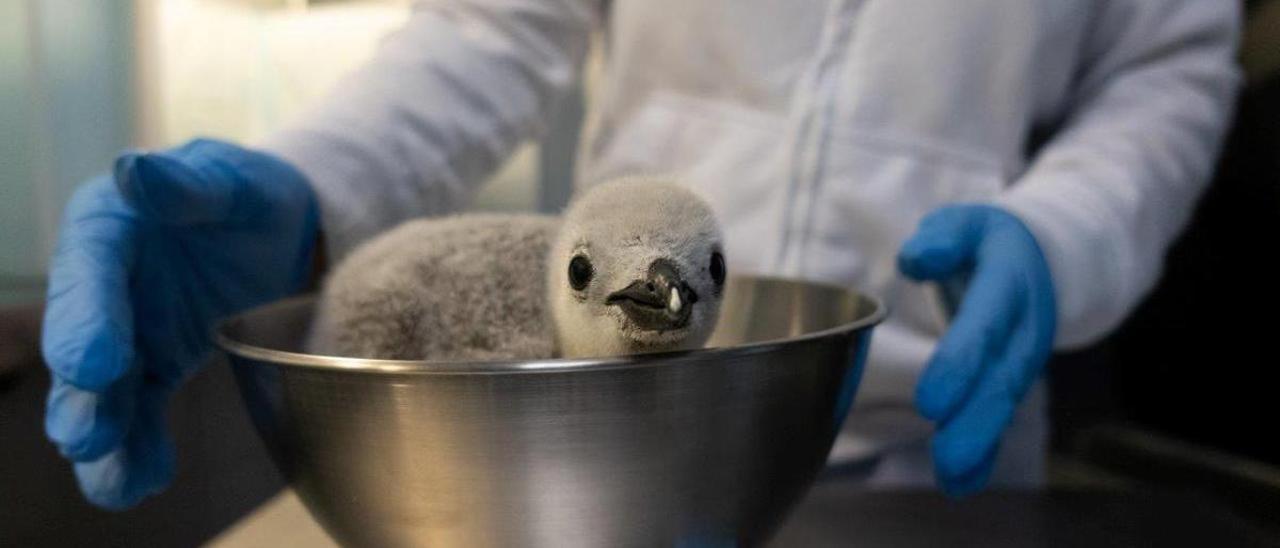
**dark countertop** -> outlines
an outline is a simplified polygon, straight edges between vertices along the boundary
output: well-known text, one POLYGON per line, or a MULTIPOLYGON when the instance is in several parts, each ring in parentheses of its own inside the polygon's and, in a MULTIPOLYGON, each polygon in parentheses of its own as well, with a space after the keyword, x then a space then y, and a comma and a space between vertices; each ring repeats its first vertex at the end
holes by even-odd
POLYGON ((5 303, 6 293, 0 288, 0 383, 17 374, 20 368, 36 368, 40 366, 39 343, 43 306, 39 301, 28 301, 17 303, 5 303))
POLYGON ((1103 491, 1099 490, 989 493, 961 501, 930 492, 866 492, 853 482, 829 481, 816 485, 778 534, 772 545, 801 547, 852 546, 934 547, 1061 546, 1280 546, 1280 508, 1276 509, 1269 523, 1262 523, 1258 516, 1246 517, 1208 496, 1150 490, 1103 491))
MULTIPOLYGON (((856 481, 824 481, 815 486, 769 545, 788 548, 864 546, 917 547, 1061 547, 1196 546, 1217 547, 1280 546, 1280 520, 1267 524, 1237 514, 1211 497, 1132 490, 1031 491, 989 493, 958 502, 932 492, 873 492, 860 488, 856 481)), ((308 546, 318 548, 337 548, 311 518, 292 490, 285 490, 210 542, 211 548, 246 548, 262 546, 308 546)))

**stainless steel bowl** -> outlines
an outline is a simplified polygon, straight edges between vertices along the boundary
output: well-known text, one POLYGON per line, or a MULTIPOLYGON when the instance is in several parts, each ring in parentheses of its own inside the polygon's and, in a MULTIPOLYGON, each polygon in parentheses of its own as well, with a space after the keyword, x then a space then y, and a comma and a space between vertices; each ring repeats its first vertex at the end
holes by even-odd
POLYGON ((247 312, 222 324, 218 342, 229 356, 249 410, 276 463, 317 520, 344 545, 521 546, 629 546, 757 544, 769 536, 819 472, 856 392, 872 329, 886 313, 878 300, 836 287, 772 279, 738 278, 729 283, 720 322, 709 349, 623 358, 459 363, 348 359, 308 355, 299 350, 313 309, 311 297, 284 301, 247 312))

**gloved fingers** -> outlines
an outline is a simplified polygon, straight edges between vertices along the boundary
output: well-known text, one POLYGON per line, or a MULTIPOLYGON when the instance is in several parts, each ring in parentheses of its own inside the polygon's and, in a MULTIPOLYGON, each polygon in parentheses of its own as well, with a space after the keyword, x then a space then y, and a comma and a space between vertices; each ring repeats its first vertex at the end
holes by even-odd
MULTIPOLYGON (((952 418, 942 423, 934 434, 932 449, 936 471, 942 483, 970 475, 993 458, 1003 433, 1013 418, 1017 401, 1000 382, 990 382, 990 375, 986 375, 972 395, 952 418)), ((1007 363, 994 364, 993 368, 1009 367, 1007 363)))
POLYGON ((1017 328, 1009 337, 1005 346, 1001 367, 993 369, 982 382, 993 384, 991 392, 1004 392, 1016 403, 1021 401, 1033 384, 1038 378, 1051 354, 1055 324, 1052 312, 1038 310, 1033 298, 1027 300, 1017 328))
POLYGON ((161 491, 172 481, 175 469, 174 449, 165 424, 164 408, 168 398, 167 392, 154 385, 144 384, 138 404, 138 412, 122 445, 95 461, 75 463, 74 469, 81 491, 90 502, 105 509, 122 510, 135 506, 146 497, 161 491))
POLYGON ((997 262, 979 264, 954 320, 940 342, 917 385, 915 400, 917 408, 927 419, 938 421, 945 420, 953 414, 973 390, 987 365, 1004 354, 1004 347, 1022 312, 1022 301, 1017 273, 997 262))
POLYGON ((983 210, 961 206, 952 206, 942 208, 927 215, 920 223, 915 233, 901 246, 898 256, 898 267, 903 274, 916 281, 942 280, 959 274, 971 267, 981 242, 985 224, 983 210))
POLYGON ((985 487, 993 468, 1003 432, 1012 420, 1018 405, 1042 370, 1051 350, 1054 327, 1052 308, 1046 310, 1034 295, 1020 299, 1016 325, 995 351, 994 358, 981 373, 974 388, 955 415, 942 423, 934 437, 933 453, 939 482, 945 492, 953 496, 965 496, 985 487))
POLYGON ((72 461, 85 462, 97 460, 121 446, 135 416, 140 376, 135 374, 119 380, 102 392, 94 392, 80 389, 54 375, 46 407, 45 428, 48 436, 57 446, 62 455, 72 461))
POLYGON ((982 460, 978 467, 971 471, 955 477, 938 477, 939 483, 944 493, 952 497, 965 497, 981 491, 987 484, 992 474, 999 449, 997 443, 997 447, 993 448, 991 454, 982 460))
POLYGON ((79 189, 69 202, 61 228, 58 245, 51 260, 47 304, 43 322, 42 351, 46 362, 53 373, 70 383, 86 390, 101 391, 125 375, 132 365, 134 329, 130 297, 129 282, 137 255, 136 243, 138 228, 132 212, 125 204, 110 180, 104 177, 92 181, 79 189))
MULTIPOLYGON (((245 176, 236 158, 253 154, 234 145, 212 140, 196 140, 176 149, 154 152, 124 154, 116 160, 115 179, 126 199, 148 219, 162 224, 186 226, 214 223, 241 225, 263 218, 271 210, 273 189, 288 182, 269 180, 261 181, 245 176)), ((268 163, 274 159, 261 160, 268 163)))
MULTIPOLYGON (((145 267, 140 269, 135 284, 140 288, 145 288, 153 294, 173 297, 141 300, 137 303, 137 314, 148 319, 146 323, 138 326, 136 340, 137 352, 150 381, 170 389, 175 389, 188 373, 203 364, 211 346, 211 308, 215 305, 213 300, 185 298, 189 276, 202 280, 224 274, 212 274, 206 277, 196 263, 198 257, 208 261, 213 254, 227 252, 212 249, 205 253, 189 249, 187 244, 196 244, 198 240, 181 243, 167 240, 148 243, 148 253, 139 260, 145 267), (176 258, 187 260, 191 267, 178 274, 160 264, 148 265, 150 260, 163 260, 156 257, 169 259, 176 258), (182 299, 181 306, 176 306, 173 299, 182 299)), ((234 284, 221 283, 217 288, 216 303, 236 302, 234 284)), ((215 289, 200 289, 207 292, 215 289)))

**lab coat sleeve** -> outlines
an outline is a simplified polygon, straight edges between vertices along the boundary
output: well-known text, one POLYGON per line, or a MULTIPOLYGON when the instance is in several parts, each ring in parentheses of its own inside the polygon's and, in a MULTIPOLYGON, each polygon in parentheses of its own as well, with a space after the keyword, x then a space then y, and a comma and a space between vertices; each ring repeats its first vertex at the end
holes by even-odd
POLYGON ((454 211, 468 200, 475 185, 495 170, 520 142, 541 132, 555 103, 576 81, 589 44, 589 37, 601 14, 596 0, 441 0, 416 2, 405 25, 384 39, 369 62, 345 77, 317 106, 298 121, 269 137, 260 145, 301 169, 318 194, 330 260, 336 260, 364 240, 408 218, 454 211))
POLYGON ((1028 170, 997 202, 1026 222, 1041 246, 1053 276, 1058 308, 1056 347, 1069 349, 1090 344, 1114 329, 1156 284, 1167 248, 1185 224, 1209 178, 1233 108, 1240 77, 1235 58, 1240 23, 1238 2, 1219 0, 1107 0, 1096 3, 1100 11, 1086 45, 1068 117, 1051 140, 1036 154, 1028 170))

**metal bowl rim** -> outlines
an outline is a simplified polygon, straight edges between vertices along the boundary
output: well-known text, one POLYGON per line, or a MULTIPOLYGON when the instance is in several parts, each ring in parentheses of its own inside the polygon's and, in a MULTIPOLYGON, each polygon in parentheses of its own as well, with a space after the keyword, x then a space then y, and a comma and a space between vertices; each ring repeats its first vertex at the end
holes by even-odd
MULTIPOLYGON (((725 359, 772 352, 783 347, 870 328, 882 322, 888 313, 887 306, 876 296, 855 292, 856 296, 874 306, 874 310, 865 317, 826 329, 784 339, 776 339, 731 346, 597 358, 551 358, 527 360, 439 361, 355 358, 310 354, 265 348, 234 340, 225 333, 231 324, 259 306, 220 321, 215 328, 215 344, 229 354, 273 365, 340 372, 371 374, 495 374, 591 371, 665 366, 689 359, 725 359)), ((852 292, 847 288, 835 284, 768 277, 751 277, 758 280, 776 280, 831 288, 846 292, 852 292)), ((262 306, 313 298, 309 295, 294 297, 262 306)))

